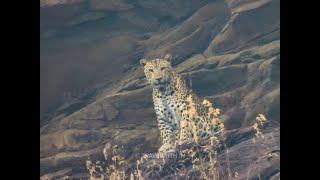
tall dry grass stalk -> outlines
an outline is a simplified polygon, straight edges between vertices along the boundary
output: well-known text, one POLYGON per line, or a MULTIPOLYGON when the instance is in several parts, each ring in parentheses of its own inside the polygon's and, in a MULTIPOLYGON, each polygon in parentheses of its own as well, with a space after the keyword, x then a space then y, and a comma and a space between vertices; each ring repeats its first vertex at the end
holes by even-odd
MULTIPOLYGON (((256 118, 256 120, 252 126, 251 127, 255 133, 253 138, 252 140, 255 145, 256 145, 257 141, 263 139, 264 137, 263 132, 262 134, 262 129, 264 125, 267 121, 267 119, 263 114, 259 114, 256 118)), ((250 176, 251 170, 255 164, 256 163, 252 163, 249 167, 247 171, 247 180, 249 180, 250 176)), ((254 154, 256 150, 254 146, 252 149, 252 153, 254 154)), ((258 178, 261 179, 260 175, 258 175, 258 178)))

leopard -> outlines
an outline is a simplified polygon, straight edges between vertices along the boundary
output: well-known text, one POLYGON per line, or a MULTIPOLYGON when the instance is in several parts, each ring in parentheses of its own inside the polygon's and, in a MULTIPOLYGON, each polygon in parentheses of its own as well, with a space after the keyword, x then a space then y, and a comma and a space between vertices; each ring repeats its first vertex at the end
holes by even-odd
POLYGON ((220 134, 224 131, 224 123, 219 119, 220 109, 214 108, 211 102, 207 99, 201 98, 194 93, 191 88, 188 88, 186 82, 172 65, 172 54, 165 54, 167 55, 157 58, 152 58, 148 59, 144 58, 140 59, 140 63, 143 67, 144 74, 148 82, 152 87, 152 97, 154 109, 160 134, 162 140, 162 144, 158 151, 160 153, 164 153, 174 151, 178 145, 188 142, 195 142, 197 143, 203 139, 213 138, 220 134))

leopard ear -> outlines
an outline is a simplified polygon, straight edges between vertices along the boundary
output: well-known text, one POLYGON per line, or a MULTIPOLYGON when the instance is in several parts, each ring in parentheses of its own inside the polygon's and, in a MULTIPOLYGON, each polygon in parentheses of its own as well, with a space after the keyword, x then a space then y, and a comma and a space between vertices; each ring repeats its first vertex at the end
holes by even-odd
POLYGON ((143 58, 144 59, 140 59, 140 63, 143 67, 144 65, 145 67, 147 60, 143 58))
POLYGON ((170 54, 166 54, 164 58, 166 60, 170 62, 172 59, 172 55, 170 54))

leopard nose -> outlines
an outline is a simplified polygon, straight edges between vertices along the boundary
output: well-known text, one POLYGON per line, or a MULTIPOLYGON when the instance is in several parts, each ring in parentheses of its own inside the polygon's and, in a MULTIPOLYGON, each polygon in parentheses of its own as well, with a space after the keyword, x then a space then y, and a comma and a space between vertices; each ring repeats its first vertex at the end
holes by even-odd
POLYGON ((162 78, 157 78, 154 80, 158 81, 161 81, 162 78))

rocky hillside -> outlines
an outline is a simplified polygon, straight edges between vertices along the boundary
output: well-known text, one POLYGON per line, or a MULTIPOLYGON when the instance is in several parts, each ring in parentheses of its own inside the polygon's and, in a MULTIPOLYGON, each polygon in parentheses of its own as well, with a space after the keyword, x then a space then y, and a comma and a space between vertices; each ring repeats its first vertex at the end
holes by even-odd
POLYGON ((172 53, 175 67, 185 78, 190 86, 199 96, 210 99, 214 105, 222 110, 222 118, 228 130, 235 130, 251 125, 258 113, 262 113, 275 122, 280 122, 280 14, 280 0, 171 0, 161 1, 151 0, 147 1, 137 0, 132 1, 120 0, 41 0, 40 4, 41 22, 40 20, 41 67, 40 162, 40 176, 56 174, 67 174, 75 177, 87 176, 85 162, 89 157, 93 159, 103 158, 102 150, 106 143, 118 143, 131 147, 131 154, 139 154, 147 152, 155 152, 160 145, 159 133, 157 128, 151 100, 151 88, 146 82, 138 60, 142 57, 162 56, 166 53, 172 53))

